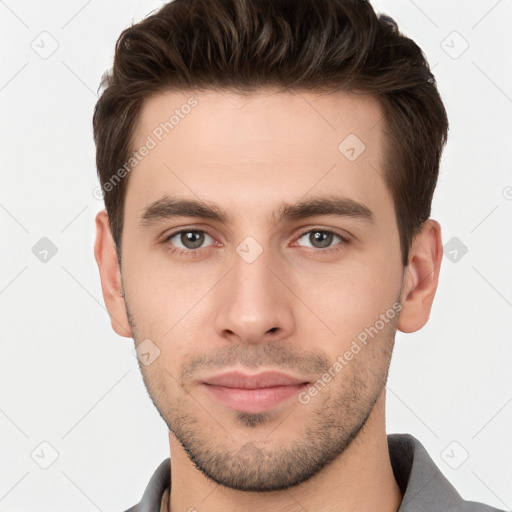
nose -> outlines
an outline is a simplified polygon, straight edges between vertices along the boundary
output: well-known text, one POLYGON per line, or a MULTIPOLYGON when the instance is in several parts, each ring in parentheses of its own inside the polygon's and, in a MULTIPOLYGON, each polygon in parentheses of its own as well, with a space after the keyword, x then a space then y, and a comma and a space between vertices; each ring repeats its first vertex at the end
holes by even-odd
POLYGON ((294 303, 295 297, 285 284, 287 280, 281 264, 266 251, 263 251, 255 261, 249 262, 237 254, 234 255, 233 268, 223 280, 219 298, 221 302, 217 310, 215 321, 215 328, 220 336, 239 343, 255 344, 281 340, 291 336, 295 330, 294 303))

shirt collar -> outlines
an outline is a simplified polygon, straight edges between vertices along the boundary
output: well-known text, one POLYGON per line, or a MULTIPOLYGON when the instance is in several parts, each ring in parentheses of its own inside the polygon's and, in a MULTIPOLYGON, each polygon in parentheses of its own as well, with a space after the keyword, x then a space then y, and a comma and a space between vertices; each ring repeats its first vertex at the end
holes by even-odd
POLYGON ((419 510, 427 510, 431 512, 448 512, 452 510, 461 510, 462 499, 455 489, 444 476, 435 464, 422 444, 410 434, 389 434, 387 438, 391 463, 395 478, 404 497, 397 512, 415 512, 419 510))

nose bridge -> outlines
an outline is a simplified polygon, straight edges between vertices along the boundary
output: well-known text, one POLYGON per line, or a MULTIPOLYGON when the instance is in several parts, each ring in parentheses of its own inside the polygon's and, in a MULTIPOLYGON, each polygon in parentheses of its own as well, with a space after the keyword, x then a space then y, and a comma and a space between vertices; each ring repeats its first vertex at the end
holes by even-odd
POLYGON ((239 247, 237 254, 234 258, 232 276, 234 290, 231 293, 237 293, 238 299, 247 298, 256 302, 263 300, 268 303, 273 293, 278 292, 275 288, 275 283, 270 282, 273 276, 269 268, 271 264, 269 251, 263 251, 258 255, 254 254, 255 249, 251 248, 246 253, 241 255, 242 250, 239 247))
POLYGON ((263 341, 271 333, 275 336, 284 336, 290 333, 293 328, 293 314, 283 286, 274 274, 274 267, 279 267, 277 260, 271 252, 249 237, 237 247, 233 257, 232 269, 226 277, 224 284, 223 302, 218 311, 216 322, 216 327, 219 332, 238 337, 240 341, 251 342, 263 341))

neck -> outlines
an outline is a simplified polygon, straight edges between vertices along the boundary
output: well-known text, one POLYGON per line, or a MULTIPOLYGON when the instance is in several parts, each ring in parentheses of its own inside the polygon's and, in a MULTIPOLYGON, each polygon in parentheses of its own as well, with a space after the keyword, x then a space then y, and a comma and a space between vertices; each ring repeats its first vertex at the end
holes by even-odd
POLYGON ((262 510, 272 510, 276 512, 285 512, 308 510, 349 512, 372 512, 376 510, 383 512, 396 512, 400 506, 402 495, 394 477, 390 460, 385 429, 385 411, 384 392, 375 405, 364 427, 341 455, 313 477, 299 485, 285 490, 263 493, 239 491, 220 486, 203 475, 193 464, 174 435, 170 433, 172 480, 169 507, 170 512, 205 510, 212 512, 227 512, 243 510, 249 512, 258 512, 262 510))

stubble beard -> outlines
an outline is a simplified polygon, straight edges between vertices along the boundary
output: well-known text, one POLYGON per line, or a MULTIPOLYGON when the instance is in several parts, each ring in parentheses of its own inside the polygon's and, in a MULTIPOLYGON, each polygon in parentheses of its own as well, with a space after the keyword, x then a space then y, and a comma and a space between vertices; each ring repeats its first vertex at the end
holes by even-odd
MULTIPOLYGON (((138 363, 150 398, 169 429, 175 436, 197 469, 217 484, 240 491, 264 492, 283 490, 298 485, 311 478, 342 454, 363 429, 386 384, 396 329, 396 322, 390 322, 386 329, 368 343, 338 375, 306 405, 296 402, 295 408, 310 407, 311 412, 305 425, 301 426, 299 435, 288 441, 286 447, 277 438, 281 422, 286 423, 271 411, 258 414, 235 412, 234 420, 219 415, 217 420, 205 410, 185 387, 164 368, 158 366, 154 369, 138 363), (236 432, 229 433, 230 428, 241 429, 245 435, 252 431, 256 440, 240 442, 241 446, 236 446, 236 432), (213 431, 217 436, 209 435, 213 431)), ((272 344, 262 348, 262 353, 275 355, 281 352, 280 361, 288 358, 281 345, 272 344)), ((126 301, 127 312, 135 342, 139 344, 143 338, 138 336, 135 321, 126 301)), ((248 358, 245 354, 243 358, 247 363, 248 358)), ((239 358, 230 362, 241 362, 239 358)), ((293 418, 294 410, 289 415, 293 418)))

